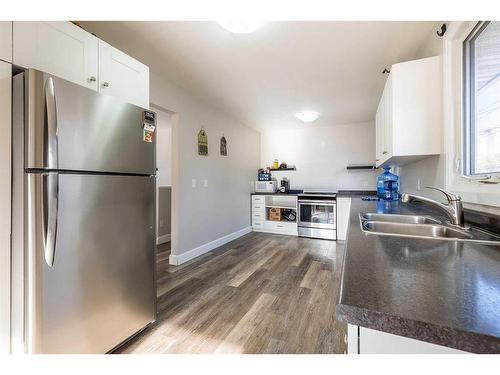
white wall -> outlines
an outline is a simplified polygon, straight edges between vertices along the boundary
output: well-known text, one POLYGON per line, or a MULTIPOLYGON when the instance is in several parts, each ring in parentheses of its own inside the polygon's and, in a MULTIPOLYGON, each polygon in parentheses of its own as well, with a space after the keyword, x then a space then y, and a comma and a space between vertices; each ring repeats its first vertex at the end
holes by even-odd
POLYGON ((0 354, 7 354, 10 350, 10 272, 11 252, 10 245, 11 223, 11 72, 12 68, 10 64, 0 61, 0 165, 0 269, 0 354))
POLYGON ((292 189, 324 190, 335 190, 345 188, 365 190, 370 189, 375 189, 377 172, 371 171, 346 171, 346 165, 353 163, 374 163, 375 157, 375 127, 374 122, 358 124, 340 125, 321 127, 304 124, 302 128, 263 132, 261 147, 261 166, 265 167, 271 165, 274 159, 296 166, 298 170, 287 172, 274 172, 273 176, 279 179, 285 176, 289 178, 292 189))
POLYGON ((172 133, 171 114, 153 107, 152 109, 157 113, 157 129, 156 133, 157 139, 156 138, 157 153, 156 157, 157 161, 157 186, 171 186, 172 164, 172 133))
MULTIPOLYGON (((419 194, 434 198, 434 199, 443 200, 443 194, 423 188, 425 185, 432 186, 445 187, 445 155, 434 156, 400 167, 399 171, 401 180, 401 191, 419 194), (420 181, 421 190, 416 189, 418 181, 420 181)), ((416 53, 414 59, 424 58, 433 56, 442 55, 442 38, 438 37, 434 31, 428 37, 426 41, 416 53)))
POLYGON ((151 102, 177 114, 172 117, 172 147, 173 153, 172 190, 172 255, 176 257, 189 251, 250 226, 250 203, 251 181, 255 180, 260 158, 260 133, 240 123, 216 108, 191 95, 155 74, 151 72, 151 102), (209 146, 209 157, 197 155, 197 134, 202 126, 207 130, 209 146), (219 156, 219 139, 224 134, 228 143, 228 157, 219 156), (192 179, 196 179, 196 188, 192 187, 192 179), (208 186, 204 188, 204 180, 207 180, 208 186))

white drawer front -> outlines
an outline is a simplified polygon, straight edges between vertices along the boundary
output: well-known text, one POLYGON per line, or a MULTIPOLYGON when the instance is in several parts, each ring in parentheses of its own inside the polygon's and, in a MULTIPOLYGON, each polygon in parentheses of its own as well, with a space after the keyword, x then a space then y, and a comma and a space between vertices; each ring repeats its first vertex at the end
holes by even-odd
POLYGON ((252 221, 264 221, 265 219, 265 213, 253 213, 252 216, 252 221))
POLYGON ((278 233, 291 234, 297 234, 297 227, 296 223, 295 223, 280 221, 272 222, 274 221, 266 221, 265 225, 265 229, 271 231, 278 233))
POLYGON ((257 203, 252 205, 252 213, 265 213, 265 205, 263 204, 257 203))
POLYGON ((253 221, 252 224, 252 228, 253 226, 254 230, 262 230, 266 229, 264 227, 264 222, 262 221, 253 221))
POLYGON ((252 203, 255 204, 260 204, 264 205, 265 203, 265 196, 263 195, 253 195, 252 198, 252 203))

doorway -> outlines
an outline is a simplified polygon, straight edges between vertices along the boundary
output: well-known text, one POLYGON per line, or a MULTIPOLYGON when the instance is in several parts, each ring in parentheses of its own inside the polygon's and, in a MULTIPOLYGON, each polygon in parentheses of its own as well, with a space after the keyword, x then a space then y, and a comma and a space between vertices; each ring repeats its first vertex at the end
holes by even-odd
POLYGON ((156 137, 157 147, 156 151, 157 173, 156 207, 157 235, 156 241, 158 246, 158 261, 165 260, 167 263, 171 248, 172 219, 172 114, 156 106, 152 105, 152 109, 157 113, 157 132, 156 137))

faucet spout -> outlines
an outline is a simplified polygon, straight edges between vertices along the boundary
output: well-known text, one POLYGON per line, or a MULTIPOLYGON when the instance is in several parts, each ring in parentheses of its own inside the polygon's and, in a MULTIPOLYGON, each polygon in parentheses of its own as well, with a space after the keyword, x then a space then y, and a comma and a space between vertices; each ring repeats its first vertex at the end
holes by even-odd
POLYGON ((426 186, 426 188, 437 190, 443 193, 446 197, 448 201, 448 204, 444 204, 435 200, 426 197, 405 193, 401 194, 401 201, 405 203, 410 203, 416 201, 426 203, 438 208, 447 215, 450 220, 451 224, 459 226, 464 228, 464 221, 463 208, 462 204, 461 197, 452 193, 446 191, 442 189, 434 187, 426 186))

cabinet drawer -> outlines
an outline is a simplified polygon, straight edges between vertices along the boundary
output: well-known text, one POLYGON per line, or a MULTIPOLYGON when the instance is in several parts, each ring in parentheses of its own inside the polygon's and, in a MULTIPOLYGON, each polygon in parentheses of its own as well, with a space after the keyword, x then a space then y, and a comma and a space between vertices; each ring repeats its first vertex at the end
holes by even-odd
POLYGON ((264 227, 264 222, 262 221, 253 221, 252 223, 252 227, 256 230, 262 230, 266 229, 264 227))
POLYGON ((265 205, 263 204, 258 203, 254 203, 252 206, 252 213, 265 213, 265 205))
POLYGON ((271 231, 279 233, 293 234, 297 234, 297 227, 296 223, 280 221, 272 222, 274 221, 266 221, 265 224, 265 229, 271 231))
POLYGON ((255 204, 260 204, 264 205, 265 203, 265 197, 264 195, 258 196, 260 195, 253 195, 252 198, 252 202, 255 206, 255 204))
POLYGON ((259 213, 253 213, 252 216, 252 221, 264 221, 265 219, 265 213, 261 213, 257 212, 259 213))

